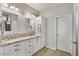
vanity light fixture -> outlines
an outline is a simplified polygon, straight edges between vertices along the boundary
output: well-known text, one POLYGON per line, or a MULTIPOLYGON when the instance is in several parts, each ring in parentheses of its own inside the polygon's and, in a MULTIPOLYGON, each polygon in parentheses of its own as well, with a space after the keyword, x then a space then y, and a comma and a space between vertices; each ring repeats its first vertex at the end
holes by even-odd
POLYGON ((31 18, 32 18, 32 19, 36 17, 36 16, 26 11, 26 17, 31 18))
POLYGON ((19 11, 19 8, 15 7, 12 3, 10 6, 10 8, 15 10, 18 11, 19 11))
POLYGON ((6 7, 8 7, 10 6, 6 3, 1 4, 6 7))

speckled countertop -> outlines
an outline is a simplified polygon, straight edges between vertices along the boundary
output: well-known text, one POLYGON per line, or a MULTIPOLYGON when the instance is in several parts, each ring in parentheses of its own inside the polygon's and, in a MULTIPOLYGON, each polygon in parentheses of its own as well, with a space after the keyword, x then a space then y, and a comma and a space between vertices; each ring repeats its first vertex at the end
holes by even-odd
POLYGON ((20 37, 9 39, 5 39, 0 41, 0 45, 3 46, 7 45, 18 42, 30 39, 37 37, 40 37, 42 35, 38 34, 37 35, 33 35, 24 37, 20 37))

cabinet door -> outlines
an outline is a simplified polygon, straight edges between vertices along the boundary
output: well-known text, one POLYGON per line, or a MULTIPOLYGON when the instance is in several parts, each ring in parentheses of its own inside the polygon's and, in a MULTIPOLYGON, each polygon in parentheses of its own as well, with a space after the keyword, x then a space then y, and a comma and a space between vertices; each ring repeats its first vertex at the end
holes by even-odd
POLYGON ((40 48, 40 40, 41 39, 37 38, 36 42, 36 46, 37 52, 40 48))
POLYGON ((36 38, 32 40, 34 41, 33 42, 32 46, 33 50, 32 49, 33 55, 36 51, 36 42, 37 38, 36 38))
POLYGON ((39 38, 35 38, 34 40, 33 38, 33 45, 32 43, 33 47, 33 54, 37 52, 38 51, 40 47, 39 44, 40 43, 38 39, 39 38))
POLYGON ((45 41, 41 38, 43 37, 38 37, 38 38, 40 42, 39 45, 40 43, 40 49, 42 49, 45 45, 45 41))
POLYGON ((33 44, 32 39, 28 40, 27 40, 25 45, 26 45, 25 49, 26 48, 25 54, 26 52, 26 56, 31 56, 32 54, 32 49, 33 51, 32 46, 32 42, 33 44))
POLYGON ((40 50, 40 39, 36 38, 32 41, 34 42, 33 45, 33 54, 40 50))

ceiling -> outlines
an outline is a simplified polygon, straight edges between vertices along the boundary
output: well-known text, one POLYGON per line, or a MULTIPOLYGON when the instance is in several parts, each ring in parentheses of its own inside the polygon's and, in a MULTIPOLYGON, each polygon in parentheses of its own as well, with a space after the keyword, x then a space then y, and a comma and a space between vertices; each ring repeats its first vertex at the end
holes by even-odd
POLYGON ((53 7, 59 6, 65 3, 27 3, 27 5, 31 6, 31 7, 40 12, 44 11, 53 7))
POLYGON ((47 11, 50 10, 51 8, 52 10, 56 8, 64 6, 65 7, 65 6, 68 6, 71 5, 71 3, 15 3, 16 6, 19 7, 22 10, 22 12, 26 13, 24 11, 26 11, 37 16, 41 13, 45 11, 47 11), (53 8, 53 9, 52 9, 53 8))
POLYGON ((26 13, 26 11, 36 16, 40 13, 39 12, 33 8, 28 5, 24 3, 14 3, 14 5, 18 8, 19 8, 22 13, 26 13))

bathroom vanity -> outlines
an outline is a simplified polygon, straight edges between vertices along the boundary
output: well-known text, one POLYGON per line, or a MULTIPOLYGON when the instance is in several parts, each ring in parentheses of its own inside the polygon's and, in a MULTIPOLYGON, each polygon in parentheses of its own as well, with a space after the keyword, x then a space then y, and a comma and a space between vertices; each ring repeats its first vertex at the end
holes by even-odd
POLYGON ((0 55, 7 56, 31 56, 32 55, 44 47, 44 45, 45 45, 43 40, 42 39, 41 35, 31 35, 33 36, 22 37, 10 39, 6 39, 6 41, 4 40, 2 41, 0 49, 1 49, 0 54, 0 55))
POLYGON ((44 38, 41 33, 42 33, 42 29, 41 31, 42 25, 42 21, 40 20, 42 20, 41 16, 39 17, 35 17, 31 18, 33 17, 29 18, 25 17, 26 14, 21 14, 21 12, 15 10, 4 6, 2 5, 1 4, 0 13, 0 57, 1 55, 4 56, 31 56, 44 47, 45 47, 45 42, 44 38))

